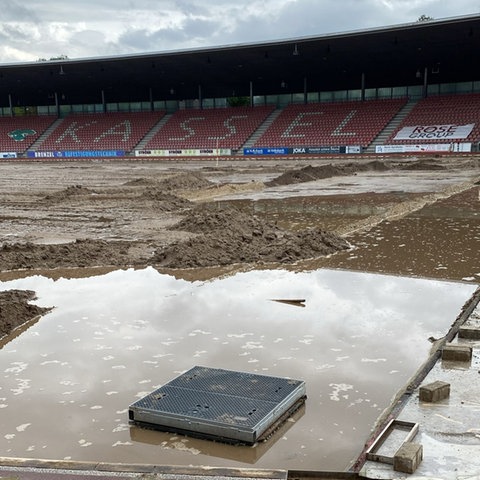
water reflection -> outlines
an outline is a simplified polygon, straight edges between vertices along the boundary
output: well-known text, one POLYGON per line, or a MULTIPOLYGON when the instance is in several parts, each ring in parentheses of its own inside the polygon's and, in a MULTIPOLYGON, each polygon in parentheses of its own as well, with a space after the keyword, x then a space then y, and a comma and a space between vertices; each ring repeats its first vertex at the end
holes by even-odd
POLYGON ((189 282, 150 269, 119 271, 83 279, 54 279, 38 276, 0 283, 0 289, 18 288, 36 290, 39 305, 57 307, 21 335, 7 343, 0 352, 0 422, 1 426, 0 447, 4 456, 11 456, 98 461, 187 465, 238 466, 255 464, 258 468, 345 470, 360 451, 375 421, 399 389, 408 381, 430 349, 429 337, 442 337, 474 289, 473 285, 329 270, 297 273, 281 270, 250 271, 208 282, 189 282), (306 380, 308 400, 305 407, 265 444, 240 448, 158 432, 141 430, 128 424, 128 405, 195 365, 202 365, 306 380), (303 309, 270 299, 305 299, 303 309))

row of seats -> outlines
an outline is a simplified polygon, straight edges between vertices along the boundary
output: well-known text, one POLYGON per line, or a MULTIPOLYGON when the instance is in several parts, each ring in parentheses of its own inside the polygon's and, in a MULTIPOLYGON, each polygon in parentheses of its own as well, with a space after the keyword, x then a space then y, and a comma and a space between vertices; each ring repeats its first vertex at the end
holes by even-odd
POLYGON ((146 149, 181 149, 204 148, 224 148, 239 149, 253 133, 265 120, 273 110, 272 106, 260 107, 241 107, 206 110, 185 110, 177 111, 146 145, 146 149))
POLYGON ((334 146, 351 145, 368 146, 378 134, 389 122, 405 103, 407 99, 395 99, 393 100, 380 100, 361 102, 323 103, 302 105, 290 105, 286 107, 263 135, 257 140, 256 145, 265 147, 284 146, 334 146))
POLYGON ((392 144, 440 143, 448 143, 461 141, 476 142, 480 141, 480 94, 465 94, 461 95, 445 95, 428 97, 419 101, 385 143, 392 144), (446 126, 451 126, 450 130, 455 131, 458 125, 469 125, 473 123, 473 128, 467 138, 459 139, 453 139, 445 132, 446 126), (412 133, 412 139, 406 137, 410 130, 405 134, 400 134, 400 138, 396 138, 401 130, 408 127, 418 127, 418 133, 412 133), (432 127, 426 130, 421 127, 432 127), (438 125, 438 129, 433 128, 438 125))
POLYGON ((57 118, 53 116, 19 116, 17 117, 0 117, 0 151, 5 152, 13 152, 24 153, 46 130, 57 118))
MULTIPOLYGON (((124 150, 128 152, 139 147, 149 149, 241 148, 275 110, 273 106, 243 107, 203 110, 180 110, 171 115, 164 124, 160 123, 166 112, 111 113, 99 114, 74 114, 61 120, 40 144, 35 145, 36 150, 124 150)), ((285 107, 254 144, 258 147, 290 147, 358 145, 364 147, 369 145, 406 103, 406 99, 393 99, 335 103, 295 104, 285 107)), ((463 141, 480 142, 480 93, 464 95, 436 96, 420 100, 387 140, 387 144, 446 142, 453 141, 447 137, 405 139, 396 137, 403 127, 446 125, 473 125, 472 131, 463 141)), ((25 152, 58 119, 53 116, 26 116, 22 117, 0 117, 0 152, 25 152)))
POLYGON ((40 150, 93 150, 116 149, 128 151, 132 150, 159 121, 166 113, 162 111, 155 112, 121 113, 89 114, 80 114, 67 116, 62 122, 39 147, 40 150))

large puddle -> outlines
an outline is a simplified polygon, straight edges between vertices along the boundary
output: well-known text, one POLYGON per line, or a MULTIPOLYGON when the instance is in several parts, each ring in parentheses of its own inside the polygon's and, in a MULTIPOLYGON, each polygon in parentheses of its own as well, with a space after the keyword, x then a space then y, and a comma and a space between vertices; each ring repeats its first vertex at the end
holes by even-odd
POLYGON ((405 385, 426 358, 432 345, 428 337, 443 337, 474 290, 476 285, 323 269, 299 273, 282 270, 250 271, 206 282, 183 280, 150 269, 117 271, 94 277, 56 280, 38 275, 0 283, 0 289, 30 289, 37 292, 39 305, 57 307, 19 335, 5 339, 0 354, 0 448, 3 456, 174 465, 235 466, 316 470, 346 470, 356 458, 377 419, 401 387, 405 385), (144 429, 128 424, 128 405, 195 365, 200 365, 300 379, 306 382, 308 398, 304 407, 267 441, 252 447, 239 447, 144 429), (306 299, 304 308, 271 300, 275 299, 306 299))

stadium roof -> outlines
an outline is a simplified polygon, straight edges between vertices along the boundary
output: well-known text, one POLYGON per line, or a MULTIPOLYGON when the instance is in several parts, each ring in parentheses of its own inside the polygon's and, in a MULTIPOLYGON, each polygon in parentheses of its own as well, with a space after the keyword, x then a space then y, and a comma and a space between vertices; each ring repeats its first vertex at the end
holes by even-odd
POLYGON ((13 105, 43 105, 54 104, 55 92, 65 104, 102 103, 102 91, 106 102, 121 102, 200 98, 258 95, 351 89, 361 89, 363 76, 365 88, 400 86, 423 84, 426 71, 428 83, 468 82, 480 79, 480 63, 477 58, 480 47, 480 14, 445 19, 419 22, 387 27, 259 43, 231 45, 189 50, 147 53, 134 55, 9 64, 0 65, 0 106, 8 106, 11 98, 13 105))

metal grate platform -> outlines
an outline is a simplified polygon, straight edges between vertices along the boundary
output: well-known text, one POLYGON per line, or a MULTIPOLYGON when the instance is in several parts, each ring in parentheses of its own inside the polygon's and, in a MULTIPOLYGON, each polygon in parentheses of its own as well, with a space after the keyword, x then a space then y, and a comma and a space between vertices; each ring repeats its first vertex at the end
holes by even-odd
POLYGON ((252 444, 262 440, 305 402, 306 390, 304 381, 198 366, 196 366, 129 406, 129 420, 135 423, 163 430, 232 443, 252 444))

